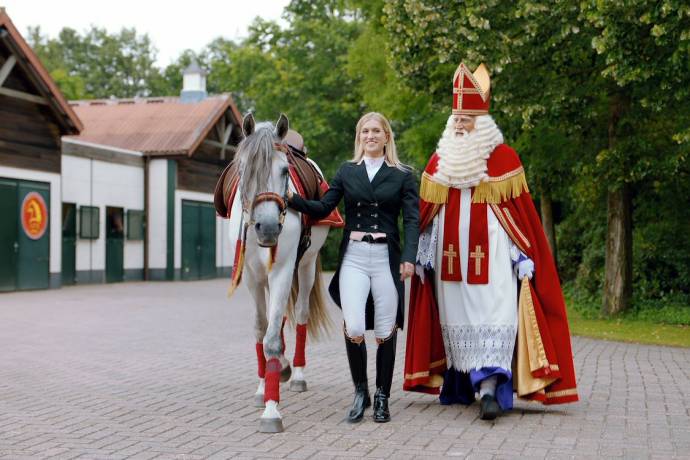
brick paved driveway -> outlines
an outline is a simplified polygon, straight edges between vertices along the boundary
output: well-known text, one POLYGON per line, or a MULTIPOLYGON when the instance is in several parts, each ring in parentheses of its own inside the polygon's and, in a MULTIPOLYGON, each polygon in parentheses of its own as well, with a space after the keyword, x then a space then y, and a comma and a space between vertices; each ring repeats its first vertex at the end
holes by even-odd
MULTIPOLYGON (((575 338, 574 349, 582 402, 549 408, 518 401, 514 411, 491 424, 477 419, 477 407, 440 407, 433 397, 401 392, 404 340, 400 340, 392 403, 392 423, 375 425, 368 416, 363 423, 352 426, 342 421, 352 397, 342 339, 337 334, 323 343, 310 343, 307 351, 309 391, 301 394, 284 391, 282 407, 286 432, 275 436, 257 433, 260 410, 253 407, 256 368, 251 328, 253 308, 245 290, 240 290, 230 303, 225 297, 226 280, 185 283, 133 283, 65 288, 61 290, 0 294, 0 458, 131 458, 138 459, 161 458, 423 458, 456 457, 483 458, 653 458, 690 457, 690 350, 614 343, 575 338)), ((370 351, 370 376, 374 375, 373 355, 370 351)), ((290 335, 287 349, 293 350, 294 336, 290 335)))

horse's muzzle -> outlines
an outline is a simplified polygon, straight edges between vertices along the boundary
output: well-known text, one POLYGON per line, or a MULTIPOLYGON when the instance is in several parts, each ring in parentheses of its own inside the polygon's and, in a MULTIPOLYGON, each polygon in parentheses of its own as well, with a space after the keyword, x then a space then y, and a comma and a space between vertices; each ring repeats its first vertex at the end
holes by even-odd
POLYGON ((255 225, 255 229, 257 237, 257 244, 262 247, 272 247, 276 245, 278 241, 279 236, 282 230, 282 224, 280 223, 262 224, 257 222, 255 225))

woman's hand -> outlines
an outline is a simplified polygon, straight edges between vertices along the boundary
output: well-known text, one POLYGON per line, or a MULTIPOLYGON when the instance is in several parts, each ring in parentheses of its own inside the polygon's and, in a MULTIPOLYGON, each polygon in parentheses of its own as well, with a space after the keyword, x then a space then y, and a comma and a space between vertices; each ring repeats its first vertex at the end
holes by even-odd
POLYGON ((289 203, 292 200, 293 196, 293 191, 288 188, 287 192, 286 193, 287 199, 289 203))
POLYGON ((400 264, 400 271, 401 277, 399 278, 403 281, 408 278, 412 276, 414 273, 414 266, 412 263, 408 262, 404 262, 400 264))

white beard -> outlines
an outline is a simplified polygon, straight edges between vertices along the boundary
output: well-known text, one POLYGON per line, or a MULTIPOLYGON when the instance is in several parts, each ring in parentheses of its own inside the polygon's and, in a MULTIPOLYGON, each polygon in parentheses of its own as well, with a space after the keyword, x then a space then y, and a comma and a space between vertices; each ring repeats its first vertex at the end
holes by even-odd
POLYGON ((475 121, 475 129, 469 133, 461 136, 456 135, 454 127, 454 116, 450 115, 446 127, 438 145, 437 152, 440 157, 437 170, 432 179, 447 186, 458 188, 472 188, 488 178, 487 169, 487 161, 494 149, 503 142, 503 135, 490 115, 478 116, 475 121))

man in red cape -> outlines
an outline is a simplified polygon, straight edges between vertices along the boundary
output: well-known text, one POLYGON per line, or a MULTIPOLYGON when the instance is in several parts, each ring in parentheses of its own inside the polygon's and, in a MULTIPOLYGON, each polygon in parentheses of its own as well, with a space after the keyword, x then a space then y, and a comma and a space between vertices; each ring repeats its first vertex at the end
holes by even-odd
POLYGON ((578 400, 568 324, 563 296, 554 261, 529 192, 523 168, 516 152, 504 143, 502 134, 489 114, 490 78, 483 64, 473 73, 461 63, 453 80, 453 111, 442 137, 423 174, 420 191, 420 218, 421 232, 417 262, 417 275, 412 278, 404 382, 404 390, 440 394, 441 404, 472 403, 479 392, 481 418, 490 420, 513 406, 513 390, 521 398, 554 405, 578 400))

